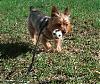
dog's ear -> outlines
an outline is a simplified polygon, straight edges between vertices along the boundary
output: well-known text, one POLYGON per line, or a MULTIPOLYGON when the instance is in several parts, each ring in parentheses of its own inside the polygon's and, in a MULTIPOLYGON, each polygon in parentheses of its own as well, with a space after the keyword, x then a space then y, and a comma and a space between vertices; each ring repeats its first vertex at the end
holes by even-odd
POLYGON ((58 16, 59 14, 59 13, 58 9, 54 6, 52 6, 51 17, 58 16))
POLYGON ((68 8, 69 7, 65 8, 64 13, 65 15, 70 16, 70 14, 68 8))

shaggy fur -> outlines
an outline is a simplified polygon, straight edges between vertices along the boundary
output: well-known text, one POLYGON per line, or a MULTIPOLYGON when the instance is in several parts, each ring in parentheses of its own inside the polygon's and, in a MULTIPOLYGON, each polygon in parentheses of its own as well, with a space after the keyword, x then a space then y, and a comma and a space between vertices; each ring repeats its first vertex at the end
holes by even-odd
POLYGON ((69 17, 70 16, 67 8, 65 9, 63 13, 59 12, 57 8, 54 6, 53 5, 51 12, 51 17, 47 16, 43 14, 39 11, 30 7, 30 12, 28 20, 28 27, 30 34, 32 38, 33 43, 36 44, 37 40, 37 36, 38 36, 40 31, 42 27, 43 24, 44 26, 41 36, 40 37, 41 44, 42 43, 45 50, 48 51, 52 49, 52 47, 49 41, 47 40, 51 40, 53 39, 55 43, 56 49, 53 49, 59 52, 62 50, 61 45, 62 47, 62 43, 61 39, 57 39, 53 38, 53 37, 52 33, 54 29, 58 29, 61 30, 63 35, 65 35, 67 33, 72 31, 72 28, 69 17))

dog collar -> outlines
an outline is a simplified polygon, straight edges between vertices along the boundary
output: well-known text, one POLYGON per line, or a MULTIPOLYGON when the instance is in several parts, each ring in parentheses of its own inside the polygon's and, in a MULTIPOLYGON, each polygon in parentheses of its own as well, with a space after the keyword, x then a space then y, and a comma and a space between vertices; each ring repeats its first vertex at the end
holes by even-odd
POLYGON ((50 17, 48 16, 46 16, 41 19, 41 23, 39 27, 41 29, 42 33, 42 34, 45 38, 49 39, 49 38, 45 33, 45 32, 47 29, 48 24, 50 17))
POLYGON ((45 27, 46 29, 50 18, 49 16, 46 16, 42 18, 41 21, 40 25, 39 26, 40 29, 44 30, 45 27))

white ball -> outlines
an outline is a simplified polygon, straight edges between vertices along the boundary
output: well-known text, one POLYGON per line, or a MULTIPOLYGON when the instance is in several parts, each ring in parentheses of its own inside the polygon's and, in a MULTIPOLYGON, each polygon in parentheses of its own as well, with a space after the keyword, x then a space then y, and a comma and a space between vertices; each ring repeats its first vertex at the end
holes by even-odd
POLYGON ((62 39, 62 33, 59 29, 55 29, 52 33, 53 37, 54 38, 58 39, 62 39))

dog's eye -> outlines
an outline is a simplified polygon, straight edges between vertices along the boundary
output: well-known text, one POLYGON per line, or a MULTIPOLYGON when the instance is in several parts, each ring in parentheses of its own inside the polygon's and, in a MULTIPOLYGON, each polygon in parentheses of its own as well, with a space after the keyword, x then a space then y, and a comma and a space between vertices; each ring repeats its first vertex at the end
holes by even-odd
POLYGON ((67 26, 69 24, 66 23, 62 23, 67 26))
POLYGON ((60 23, 56 25, 60 27, 62 25, 60 23))
POLYGON ((67 23, 66 26, 68 25, 67 23))

